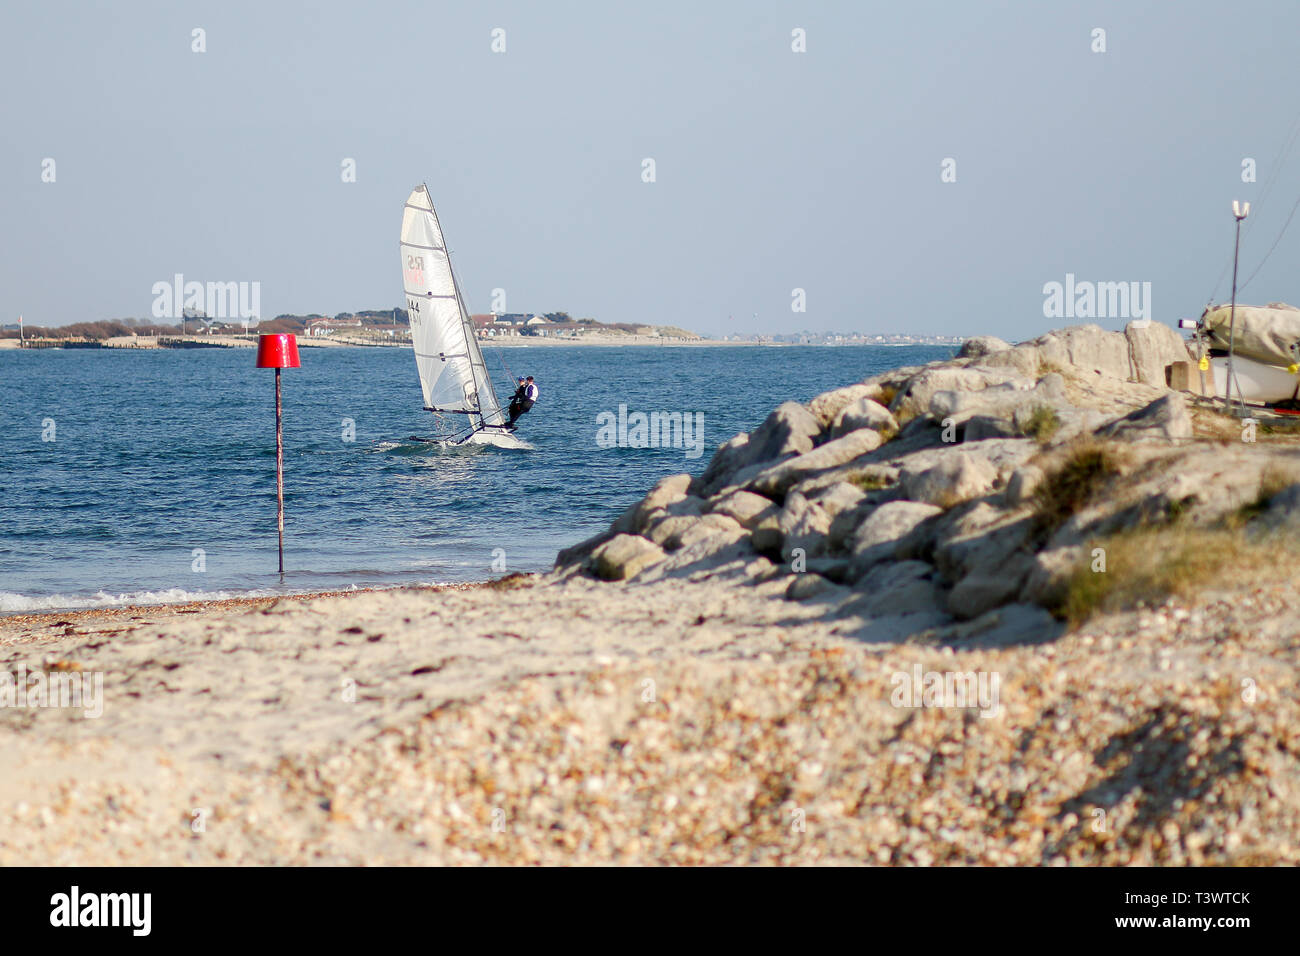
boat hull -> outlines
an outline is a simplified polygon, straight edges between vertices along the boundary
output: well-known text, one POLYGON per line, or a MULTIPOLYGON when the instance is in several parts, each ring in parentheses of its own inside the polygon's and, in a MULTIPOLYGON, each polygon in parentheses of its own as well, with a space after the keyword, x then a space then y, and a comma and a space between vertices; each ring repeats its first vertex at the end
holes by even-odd
MULTIPOLYGON (((1242 397, 1245 401, 1260 403, 1276 403, 1294 398, 1300 385, 1300 377, 1283 368, 1236 356, 1233 361, 1235 378, 1242 397)), ((1216 396, 1223 397, 1228 393, 1228 359, 1224 357, 1215 357, 1210 362, 1216 396)), ((1237 397, 1235 388, 1233 398, 1237 397)))

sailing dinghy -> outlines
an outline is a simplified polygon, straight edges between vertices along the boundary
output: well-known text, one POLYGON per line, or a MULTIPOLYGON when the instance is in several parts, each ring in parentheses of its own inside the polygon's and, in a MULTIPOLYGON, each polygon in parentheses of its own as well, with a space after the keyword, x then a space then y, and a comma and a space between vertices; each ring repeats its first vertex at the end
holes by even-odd
POLYGON ((406 306, 425 409, 438 415, 464 416, 451 435, 435 439, 412 439, 449 445, 490 444, 502 447, 527 448, 532 447, 514 436, 501 408, 452 267, 442 231, 428 188, 423 184, 412 191, 404 206, 400 243, 406 306))
POLYGON ((1280 303, 1272 303, 1267 307, 1237 306, 1221 306, 1206 309, 1198 323, 1196 333, 1202 352, 1208 352, 1208 362, 1213 378, 1214 394, 1220 398, 1229 394, 1228 353, 1230 347, 1234 355, 1232 398, 1259 404, 1273 404, 1295 401, 1300 395, 1300 365, 1300 309, 1280 303))

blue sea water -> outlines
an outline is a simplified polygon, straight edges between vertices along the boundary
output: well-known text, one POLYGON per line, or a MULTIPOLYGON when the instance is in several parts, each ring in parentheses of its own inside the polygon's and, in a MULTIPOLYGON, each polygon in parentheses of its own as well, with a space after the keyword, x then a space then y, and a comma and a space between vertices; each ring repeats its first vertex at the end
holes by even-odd
POLYGON ((539 403, 520 423, 531 450, 475 446, 451 450, 407 441, 407 436, 432 434, 431 414, 424 412, 411 352, 397 348, 302 349, 302 368, 284 371, 286 575, 277 575, 273 372, 254 368, 252 350, 0 350, 0 613, 213 596, 485 579, 501 572, 549 569, 558 550, 598 532, 665 474, 702 471, 718 443, 757 425, 781 400, 802 400, 889 368, 951 356, 951 349, 935 347, 535 347, 488 350, 499 393, 506 388, 503 360, 516 375, 534 374, 541 390, 539 403), (705 452, 692 460, 682 448, 599 447, 597 416, 622 404, 630 411, 703 413, 705 452), (345 418, 355 422, 355 441, 345 441, 345 418))

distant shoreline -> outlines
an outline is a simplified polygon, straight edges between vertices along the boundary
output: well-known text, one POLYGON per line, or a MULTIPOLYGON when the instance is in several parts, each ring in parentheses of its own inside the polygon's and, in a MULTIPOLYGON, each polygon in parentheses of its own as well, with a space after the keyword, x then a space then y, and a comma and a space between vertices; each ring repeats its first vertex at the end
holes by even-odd
MULTIPOLYGON (((592 336, 580 338, 538 337, 479 340, 481 346, 501 348, 556 347, 735 347, 822 347, 829 348, 852 347, 959 347, 950 343, 913 342, 906 343, 846 342, 807 342, 701 339, 671 339, 631 335, 627 336, 592 336)), ((256 340, 230 337, 178 336, 185 344, 160 345, 143 336, 137 341, 114 339, 92 341, 72 340, 60 345, 61 340, 39 340, 39 346, 29 345, 22 351, 50 349, 100 351, 180 351, 255 348, 256 340)), ((335 338, 313 338, 298 336, 298 345, 305 348, 388 348, 411 349, 410 343, 366 342, 335 338)), ((19 339, 0 339, 0 350, 20 350, 19 339)))

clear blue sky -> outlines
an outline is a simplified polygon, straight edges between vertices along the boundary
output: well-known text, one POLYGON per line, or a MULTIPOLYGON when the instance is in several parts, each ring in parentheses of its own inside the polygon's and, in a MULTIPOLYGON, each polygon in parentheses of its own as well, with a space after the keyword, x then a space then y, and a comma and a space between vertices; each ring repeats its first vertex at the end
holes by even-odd
MULTIPOLYGON (((45 324, 149 314, 155 281, 260 281, 263 315, 396 307, 402 303, 397 247, 401 205, 413 184, 429 182, 472 310, 487 311, 493 287, 506 289, 508 311, 563 311, 608 321, 671 323, 710 333, 827 330, 991 333, 1022 340, 1059 323, 1043 317, 1043 284, 1052 280, 1151 281, 1156 319, 1198 314, 1231 252, 1231 199, 1255 200, 1242 248, 1245 275, 1269 246, 1300 193, 1300 147, 1275 164, 1300 109, 1300 3, 952 2, 379 3, 32 3, 0 9, 0 321, 45 324), (1244 157, 1257 159, 1258 183, 1240 181, 1244 157), (791 52, 792 29, 806 29, 807 53, 791 52), (807 313, 791 312, 793 288, 806 289, 807 313), (955 158, 957 182, 940 182, 940 163, 955 158), (357 183, 341 182, 343 159, 356 160, 357 183), (206 53, 191 52, 193 28, 206 30, 206 53), (506 30, 506 53, 492 53, 492 29, 506 30), (657 182, 642 183, 643 158, 655 159, 657 182), (1106 29, 1106 53, 1091 52, 1095 27, 1106 29), (56 160, 56 182, 41 182, 44 158, 56 160)), ((1300 216, 1243 299, 1300 301, 1300 216)))

